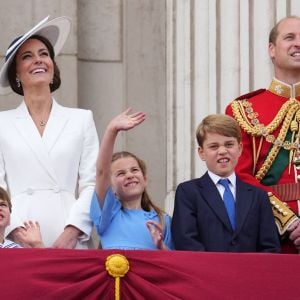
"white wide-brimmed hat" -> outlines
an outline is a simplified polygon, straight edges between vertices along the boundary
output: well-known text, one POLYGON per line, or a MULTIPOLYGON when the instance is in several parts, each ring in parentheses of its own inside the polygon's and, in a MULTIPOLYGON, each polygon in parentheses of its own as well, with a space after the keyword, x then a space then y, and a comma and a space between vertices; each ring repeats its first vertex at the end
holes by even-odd
POLYGON ((71 19, 64 16, 51 19, 47 16, 29 31, 14 41, 7 50, 3 65, 0 71, 0 94, 6 94, 12 91, 8 79, 7 72, 10 65, 17 51, 24 42, 34 35, 38 35, 47 38, 52 45, 53 46, 55 55, 58 55, 62 48, 69 35, 71 27, 71 19))

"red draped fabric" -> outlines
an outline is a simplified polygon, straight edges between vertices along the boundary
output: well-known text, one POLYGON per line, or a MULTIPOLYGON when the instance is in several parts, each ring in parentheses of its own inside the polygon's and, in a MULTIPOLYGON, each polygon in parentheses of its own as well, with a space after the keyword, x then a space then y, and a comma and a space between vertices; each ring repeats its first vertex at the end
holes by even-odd
POLYGON ((114 299, 115 279, 108 274, 105 268, 106 257, 115 253, 123 254, 129 262, 130 268, 127 274, 121 278, 121 299, 127 300, 140 299, 185 299, 189 300, 198 299, 299 299, 298 291, 300 279, 300 259, 299 255, 283 254, 240 254, 170 251, 71 250, 51 249, 0 249, 1 272, 0 283, 1 288, 0 295, 1 299, 114 299))

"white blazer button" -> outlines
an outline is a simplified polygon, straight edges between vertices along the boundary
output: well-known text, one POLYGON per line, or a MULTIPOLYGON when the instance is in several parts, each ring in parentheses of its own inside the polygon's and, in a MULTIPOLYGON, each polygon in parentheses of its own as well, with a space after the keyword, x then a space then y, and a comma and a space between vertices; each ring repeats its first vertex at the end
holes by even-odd
POLYGON ((27 192, 28 195, 32 195, 34 192, 35 191, 31 188, 28 188, 26 192, 27 192))
POLYGON ((55 193, 59 193, 60 192, 60 188, 58 186, 54 186, 53 189, 53 190, 55 193))

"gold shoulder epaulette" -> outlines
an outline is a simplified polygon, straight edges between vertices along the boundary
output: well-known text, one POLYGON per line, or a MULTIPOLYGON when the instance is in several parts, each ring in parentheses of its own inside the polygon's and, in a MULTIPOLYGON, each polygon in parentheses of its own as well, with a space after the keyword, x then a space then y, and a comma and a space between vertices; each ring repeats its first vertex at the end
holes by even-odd
POLYGON ((281 235, 285 234, 287 230, 287 229, 294 221, 299 220, 297 216, 291 209, 287 204, 281 201, 274 195, 270 192, 268 194, 270 202, 272 206, 273 213, 275 220, 276 225, 280 234, 281 235))
POLYGON ((234 117, 244 131, 251 135, 259 137, 262 136, 266 137, 275 131, 287 116, 287 121, 289 126, 291 119, 300 106, 299 102, 295 99, 291 98, 283 104, 281 108, 277 113, 273 120, 266 126, 259 121, 258 117, 258 113, 254 111, 252 107, 252 103, 246 99, 240 100, 236 100, 232 101, 231 106, 234 117))

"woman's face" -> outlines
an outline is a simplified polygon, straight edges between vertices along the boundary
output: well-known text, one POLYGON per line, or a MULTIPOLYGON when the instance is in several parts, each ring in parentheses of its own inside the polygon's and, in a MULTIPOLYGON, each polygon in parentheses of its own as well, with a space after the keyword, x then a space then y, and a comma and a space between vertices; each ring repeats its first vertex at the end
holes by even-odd
POLYGON ((49 87, 49 85, 53 79, 54 73, 54 65, 49 52, 46 46, 40 41, 36 39, 29 39, 20 47, 16 54, 16 76, 21 82, 24 91, 27 88, 40 85, 44 85, 49 87))

